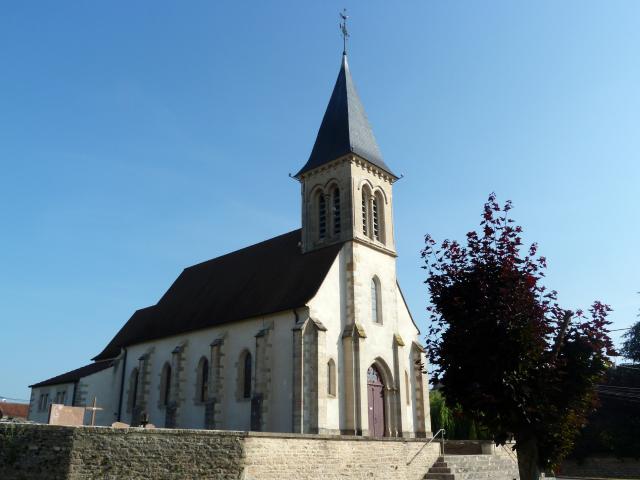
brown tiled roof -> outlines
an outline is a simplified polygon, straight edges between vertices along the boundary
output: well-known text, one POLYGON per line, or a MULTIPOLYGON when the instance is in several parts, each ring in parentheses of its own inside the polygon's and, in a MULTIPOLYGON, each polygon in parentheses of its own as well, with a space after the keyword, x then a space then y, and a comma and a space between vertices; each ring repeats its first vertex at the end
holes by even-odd
POLYGON ((136 311, 101 353, 94 360, 113 358, 119 354, 121 347, 245 319, 278 312, 304 306, 317 292, 342 245, 337 244, 303 254, 300 247, 301 233, 299 229, 185 269, 156 305, 136 311))
POLYGON ((113 365, 113 361, 109 360, 104 361, 99 361, 62 374, 43 381, 29 386, 30 388, 76 382, 82 378, 98 372, 110 367, 113 365))
POLYGON ((27 418, 29 409, 29 404, 15 403, 4 402, 0 402, 0 418, 5 418, 9 417, 16 418, 27 418))

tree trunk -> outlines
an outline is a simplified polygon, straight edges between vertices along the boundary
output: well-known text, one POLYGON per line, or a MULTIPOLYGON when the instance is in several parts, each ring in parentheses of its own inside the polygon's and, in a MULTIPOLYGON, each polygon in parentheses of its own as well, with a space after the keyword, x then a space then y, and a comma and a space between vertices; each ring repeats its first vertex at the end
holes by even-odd
POLYGON ((527 437, 523 439, 516 439, 517 441, 516 447, 518 460, 518 465, 520 480, 538 480, 541 478, 541 474, 538 463, 538 447, 535 437, 527 437))

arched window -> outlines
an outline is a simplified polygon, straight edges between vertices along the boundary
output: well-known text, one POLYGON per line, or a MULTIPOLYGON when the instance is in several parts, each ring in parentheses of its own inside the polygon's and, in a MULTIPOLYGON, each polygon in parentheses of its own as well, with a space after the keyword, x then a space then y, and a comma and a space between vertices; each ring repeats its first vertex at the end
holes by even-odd
POLYGON ((245 399, 251 398, 252 382, 252 357, 249 351, 245 351, 241 356, 241 360, 239 365, 240 369, 239 374, 240 372, 240 389, 241 397, 245 399))
POLYGON ((333 359, 329 359, 327 366, 327 391, 328 395, 332 396, 336 396, 336 372, 335 363, 333 359))
POLYGON ((336 235, 340 234, 341 230, 341 214, 340 195, 340 191, 338 187, 334 187, 332 194, 332 208, 333 230, 333 234, 336 235))
POLYGON ((372 321, 376 323, 382 324, 382 319, 380 287, 380 283, 377 277, 374 277, 371 282, 371 297, 372 321))
POLYGON ((208 398, 209 372, 209 362, 207 358, 203 356, 200 360, 198 364, 197 373, 196 396, 198 402, 206 402, 208 398))
POLYGON ((128 410, 131 411, 136 407, 137 400, 138 380, 138 369, 134 368, 130 375, 129 383, 129 387, 128 410))
POLYGON ((324 196, 321 192, 318 199, 318 225, 319 239, 324 239, 326 235, 326 226, 327 228, 326 219, 326 201, 324 196))
POLYGON ((171 397, 171 367, 169 363, 165 363, 163 367, 161 375, 160 394, 160 403, 163 407, 169 404, 171 397))

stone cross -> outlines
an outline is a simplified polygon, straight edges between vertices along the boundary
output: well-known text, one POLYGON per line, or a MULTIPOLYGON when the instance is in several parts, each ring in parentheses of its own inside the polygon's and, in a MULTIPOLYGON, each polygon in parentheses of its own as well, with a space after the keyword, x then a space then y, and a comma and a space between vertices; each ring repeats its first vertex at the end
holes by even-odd
POLYGON ((88 410, 92 412, 91 421, 91 426, 95 426, 95 419, 96 411, 102 410, 104 409, 96 406, 97 402, 97 397, 94 396, 93 400, 92 405, 91 407, 85 407, 85 410, 88 410))

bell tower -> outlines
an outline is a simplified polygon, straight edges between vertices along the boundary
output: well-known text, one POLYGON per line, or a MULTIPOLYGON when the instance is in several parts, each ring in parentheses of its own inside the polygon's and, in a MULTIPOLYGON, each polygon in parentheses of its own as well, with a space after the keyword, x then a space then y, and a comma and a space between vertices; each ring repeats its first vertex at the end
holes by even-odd
POLYGON ((302 250, 306 252, 336 243, 354 240, 395 256, 392 185, 398 178, 389 168, 383 159, 351 76, 346 53, 343 52, 340 70, 309 159, 295 177, 300 181, 302 189, 302 250))

